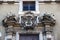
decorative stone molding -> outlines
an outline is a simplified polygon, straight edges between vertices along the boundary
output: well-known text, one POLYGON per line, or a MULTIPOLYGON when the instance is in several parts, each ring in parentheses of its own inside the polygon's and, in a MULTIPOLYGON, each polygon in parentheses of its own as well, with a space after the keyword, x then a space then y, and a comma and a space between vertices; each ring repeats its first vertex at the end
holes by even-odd
POLYGON ((44 40, 47 40, 45 39, 50 40, 54 40, 52 35, 53 31, 53 27, 51 26, 54 26, 56 22, 54 18, 50 15, 49 14, 45 14, 42 16, 41 23, 44 27, 43 36, 44 34, 44 40))
POLYGON ((0 0, 0 4, 6 3, 10 4, 19 3, 19 1, 6 1, 0 0))
MULTIPOLYGON (((7 17, 1 22, 3 22, 3 26, 8 27, 8 26, 19 27, 27 27, 29 29, 28 27, 34 28, 36 25, 36 27, 41 25, 41 26, 49 25, 50 26, 54 26, 55 24, 56 23, 54 18, 52 17, 50 16, 52 15, 45 14, 42 16, 41 17, 37 15, 35 17, 35 14, 29 11, 30 12, 28 12, 24 14, 23 13, 23 17, 22 15, 19 20, 21 20, 20 24, 18 21, 18 19, 14 18, 17 16, 14 15, 7 17)), ((47 26, 47 27, 48 27, 49 26, 47 26)))
POLYGON ((47 36, 52 37, 54 36, 52 36, 53 30, 53 26, 55 25, 56 21, 55 20, 52 16, 48 14, 47 14, 42 15, 44 16, 36 15, 30 11, 26 13, 22 15, 20 15, 22 16, 18 19, 21 20, 20 24, 19 22, 15 15, 11 15, 11 16, 5 18, 2 22, 3 22, 3 26, 5 27, 6 31, 6 33, 7 35, 16 36, 16 31, 14 30, 18 30, 14 28, 17 27, 18 27, 20 32, 23 33, 21 32, 25 33, 23 32, 27 33, 31 33, 30 32, 32 33, 37 32, 35 33, 42 31, 43 38, 44 40, 49 39, 53 39, 51 38, 47 38, 47 36), (41 25, 42 29, 43 30, 40 30, 38 28, 40 27, 41 25), (39 30, 37 30, 34 29, 36 28, 39 30), (34 30, 35 30, 36 31, 32 31, 34 30))
POLYGON ((36 18, 37 20, 37 16, 33 15, 35 14, 31 12, 28 12, 26 13, 22 16, 21 17, 21 21, 20 25, 25 28, 30 29, 31 28, 32 29, 36 26, 37 22, 36 18))

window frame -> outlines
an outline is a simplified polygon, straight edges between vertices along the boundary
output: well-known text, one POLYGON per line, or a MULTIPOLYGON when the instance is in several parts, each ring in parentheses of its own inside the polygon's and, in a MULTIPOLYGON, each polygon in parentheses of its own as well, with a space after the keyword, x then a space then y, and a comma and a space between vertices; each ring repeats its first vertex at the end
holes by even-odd
MULTIPOLYGON (((23 0, 20 0, 19 3, 19 12, 17 13, 21 14, 21 13, 23 14, 28 11, 23 11, 23 0)), ((39 1, 37 0, 33 0, 36 2, 35 7, 35 11, 31 11, 31 12, 39 14, 40 13, 39 8, 40 10, 39 5, 39 1)))
POLYGON ((23 8, 22 10, 25 11, 36 11, 36 2, 34 1, 23 1, 23 5, 22 4, 23 8), (27 9, 24 9, 24 5, 26 5, 24 3, 26 3, 27 7, 27 9), (34 9, 32 9, 31 6, 33 7, 31 4, 31 2, 34 6, 34 9), (30 7, 28 7, 29 5, 30 7))

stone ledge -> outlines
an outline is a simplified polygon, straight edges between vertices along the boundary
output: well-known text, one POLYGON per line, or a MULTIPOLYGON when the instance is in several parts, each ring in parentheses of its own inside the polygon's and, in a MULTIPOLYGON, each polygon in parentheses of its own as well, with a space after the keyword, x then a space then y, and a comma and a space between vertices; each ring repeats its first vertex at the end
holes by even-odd
POLYGON ((60 1, 39 1, 39 3, 50 3, 55 2, 56 3, 60 3, 60 1))
POLYGON ((18 1, 0 1, 0 4, 5 3, 11 4, 18 3, 20 2, 18 1))

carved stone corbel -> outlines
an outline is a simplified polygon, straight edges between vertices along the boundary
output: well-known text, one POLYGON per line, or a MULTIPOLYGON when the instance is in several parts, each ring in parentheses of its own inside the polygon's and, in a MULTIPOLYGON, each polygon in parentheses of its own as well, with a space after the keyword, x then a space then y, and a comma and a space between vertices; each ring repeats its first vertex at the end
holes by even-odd
POLYGON ((48 38, 46 39, 49 40, 49 39, 52 40, 53 26, 54 26, 56 22, 54 18, 52 17, 50 16, 52 15, 44 14, 41 20, 42 25, 44 25, 44 27, 43 31, 44 29, 43 34, 44 35, 48 38), (48 35, 50 37, 47 37, 48 35))

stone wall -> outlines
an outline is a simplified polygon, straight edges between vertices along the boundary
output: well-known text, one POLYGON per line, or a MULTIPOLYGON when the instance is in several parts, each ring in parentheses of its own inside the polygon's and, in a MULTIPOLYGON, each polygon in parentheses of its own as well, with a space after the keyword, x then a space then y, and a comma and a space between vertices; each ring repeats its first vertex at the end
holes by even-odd
POLYGON ((60 31, 59 33, 60 29, 60 3, 50 3, 52 4, 48 3, 43 3, 45 4, 42 3, 38 5, 41 5, 39 6, 40 10, 40 13, 47 13, 45 12, 50 13, 51 13, 55 15, 56 23, 55 27, 54 28, 54 35, 56 36, 56 40, 60 40, 60 31))
POLYGON ((1 39, 4 40, 5 34, 5 29, 2 25, 2 21, 7 15, 7 14, 11 12, 12 13, 17 15, 18 13, 18 4, 11 4, 3 3, 5 4, 0 4, 0 31, 2 34, 2 35, 1 39))
MULTIPOLYGON (((50 3, 52 4, 48 3, 39 3, 40 7, 39 5, 40 11, 40 13, 44 13, 45 12, 54 14, 56 19, 56 24, 54 28, 54 32, 57 39, 55 40, 60 40, 60 31, 59 33, 60 29, 60 3, 50 3)), ((8 4, 4 3, 6 4, 0 4, 0 32, 2 32, 2 38, 0 39, 4 40, 5 31, 3 26, 2 25, 2 20, 8 15, 6 14, 10 12, 17 15, 18 13, 19 4, 18 3, 16 4, 8 4)))

